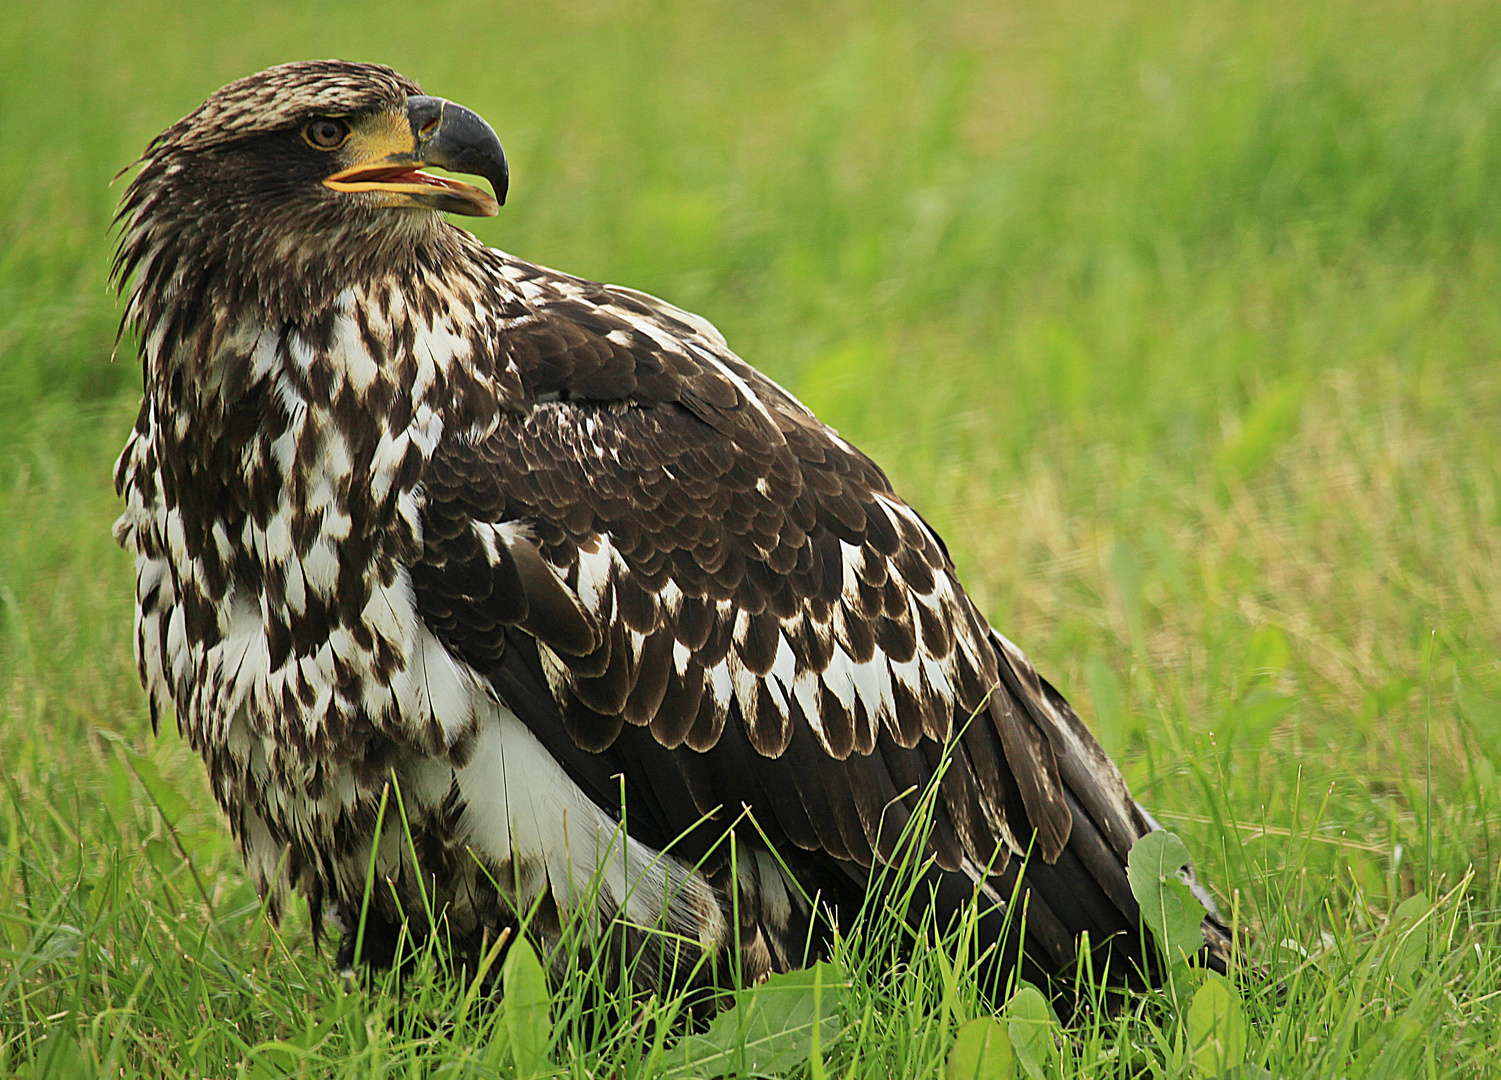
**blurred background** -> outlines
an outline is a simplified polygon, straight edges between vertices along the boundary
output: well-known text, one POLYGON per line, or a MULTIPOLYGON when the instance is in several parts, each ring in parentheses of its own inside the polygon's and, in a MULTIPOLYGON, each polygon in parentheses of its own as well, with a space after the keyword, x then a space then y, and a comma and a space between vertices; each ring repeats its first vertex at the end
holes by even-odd
POLYGON ((652 292, 713 319, 740 354, 792 390, 887 469, 897 487, 943 534, 976 601, 1081 708, 1142 798, 1185 838, 1219 895, 1254 919, 1283 910, 1313 931, 1332 909, 1361 926, 1413 891, 1470 879, 1470 918, 1489 918, 1497 900, 1501 694, 1501 6, 1488 2, 912 2, 470 3, 6 0, 0 7, 0 585, 0 844, 0 912, 37 903, 17 868, 66 880, 100 847, 147 854, 163 876, 193 872, 236 897, 247 890, 193 754, 170 732, 151 738, 130 652, 131 568, 112 542, 111 466, 135 413, 140 371, 107 282, 116 177, 154 135, 225 82, 279 61, 330 56, 387 63, 488 118, 512 164, 512 197, 496 219, 462 222, 489 242, 533 261, 652 292))

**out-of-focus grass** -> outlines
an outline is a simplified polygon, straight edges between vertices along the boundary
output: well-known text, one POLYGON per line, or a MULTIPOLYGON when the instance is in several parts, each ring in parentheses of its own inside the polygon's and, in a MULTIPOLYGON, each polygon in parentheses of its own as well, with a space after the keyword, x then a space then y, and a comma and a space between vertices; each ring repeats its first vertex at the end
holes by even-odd
MULTIPOLYGON (((736 347, 872 454, 945 537, 980 605, 1082 706, 1142 797, 1190 843, 1206 878, 1254 929, 1279 972, 1293 971, 1286 939, 1311 954, 1284 1006, 1252 1000, 1265 1065, 1281 1075, 1480 1075, 1496 1067, 1501 743, 1501 10, 1484 3, 832 4, 411 4, 205 5, 123 0, 0 5, 0 522, 0 1070, 121 1068, 129 1075, 230 1075, 247 1047, 311 1030, 337 1012, 319 1076, 462 1064, 469 1027, 360 1044, 385 1003, 351 1021, 298 916, 278 936, 263 924, 192 755, 174 736, 150 737, 129 651, 131 572, 110 539, 109 465, 129 423, 138 374, 129 342, 111 363, 117 309, 105 289, 112 178, 155 133, 224 81, 283 59, 331 55, 386 61, 490 118, 508 147, 516 184, 502 216, 475 226, 484 239, 540 262, 650 290, 714 318, 736 347), (1412 984, 1377 977, 1382 926, 1403 895, 1460 885, 1451 924, 1412 984)), ((854 1075, 929 1074, 949 1035, 917 972, 858 991, 865 1043, 835 1050, 854 1075)), ((1147 1008, 1081 1031, 1067 1075, 1174 1074, 1147 1008)), ((574 1074, 641 1065, 575 1044, 560 1057, 574 1074)))

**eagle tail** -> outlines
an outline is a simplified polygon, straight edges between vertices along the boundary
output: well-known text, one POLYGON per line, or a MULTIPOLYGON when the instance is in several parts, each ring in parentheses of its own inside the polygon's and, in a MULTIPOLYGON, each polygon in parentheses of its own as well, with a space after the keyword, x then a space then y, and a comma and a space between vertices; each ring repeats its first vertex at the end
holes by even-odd
MULTIPOLYGON (((1017 940, 997 939, 995 970, 1050 986, 1060 1003, 1072 1010, 1081 986, 1143 987, 1160 983, 1167 971, 1126 877, 1129 852, 1138 838, 1163 827, 1130 795, 1122 775, 1065 699, 1027 664, 1012 686, 1030 684, 1035 693, 1019 695, 1048 736, 1069 818, 1067 839, 1055 859, 1036 849, 976 884, 981 895, 1012 913, 1006 933, 1017 940)), ((1204 943, 1196 960, 1211 969, 1224 974, 1232 953, 1232 938, 1207 891, 1198 884, 1189 865, 1181 874, 1208 911, 1201 927, 1204 943)), ((1015 669, 1018 653, 1012 645, 1001 654, 1015 669)))
MULTIPOLYGON (((1141 988, 1162 982, 1166 969, 1126 877, 1129 852, 1138 838, 1163 827, 1132 798, 1121 774, 1061 694, 1038 675, 1018 649, 996 633, 997 651, 1002 658, 1002 686, 997 688, 1043 732, 1056 767, 1057 784, 1051 809, 1063 828, 1034 832, 1029 851, 986 868, 966 857, 957 870, 928 865, 916 911, 929 906, 939 930, 954 928, 967 916, 977 920, 971 939, 985 990, 1002 1001, 1014 976, 1048 989, 1066 1012, 1086 1003, 1085 987, 1141 988)), ((1231 959, 1233 940, 1209 896, 1186 866, 1181 875, 1207 909, 1198 962, 1223 975, 1231 959)), ((1008 761, 1015 773, 1023 762, 1008 761)))

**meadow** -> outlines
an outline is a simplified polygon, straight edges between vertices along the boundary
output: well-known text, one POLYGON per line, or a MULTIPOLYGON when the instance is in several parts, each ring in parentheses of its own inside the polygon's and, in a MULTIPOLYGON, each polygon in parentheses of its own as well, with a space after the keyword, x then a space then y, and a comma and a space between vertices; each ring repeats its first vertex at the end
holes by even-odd
MULTIPOLYGON (((499 218, 466 222, 487 242, 568 272, 639 287, 710 317, 735 347, 875 458, 945 539, 976 602, 1080 708, 1143 801, 1178 835, 1272 977, 1242 981, 1248 1077, 1476 1077, 1501 1073, 1501 69, 1501 6, 1474 0, 1437 3, 1174 0, 1132 3, 881 0, 400 4, 385 0, 203 5, 179 0, 0 0, 0 558, 0 1076, 441 1076, 656 1076, 665 1066, 644 1024, 594 1036, 563 997, 535 1058, 493 1053, 498 1015, 430 974, 402 987, 344 987, 297 910, 277 928, 265 921, 194 756, 168 724, 153 737, 131 654, 132 568, 113 542, 111 467, 139 401, 139 368, 107 282, 116 176, 155 134, 224 82, 281 60, 333 55, 388 63, 488 118, 507 145, 513 192, 499 218)), ((940 1077, 960 1019, 984 1008, 935 954, 893 974, 853 950, 833 1042, 787 1076, 940 1077)), ((1052 1076, 1207 1076, 1183 1048, 1182 996, 1162 992, 1060 1030, 1052 1076)))

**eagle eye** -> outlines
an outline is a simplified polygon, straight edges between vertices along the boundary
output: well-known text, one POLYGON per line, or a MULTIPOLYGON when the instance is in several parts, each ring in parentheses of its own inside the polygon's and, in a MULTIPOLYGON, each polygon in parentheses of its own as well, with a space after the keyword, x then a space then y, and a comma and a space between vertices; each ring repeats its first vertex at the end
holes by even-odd
POLYGON ((334 150, 343 144, 349 136, 350 130, 348 124, 336 118, 320 117, 310 121, 303 127, 303 137, 308 144, 319 150, 334 150))

